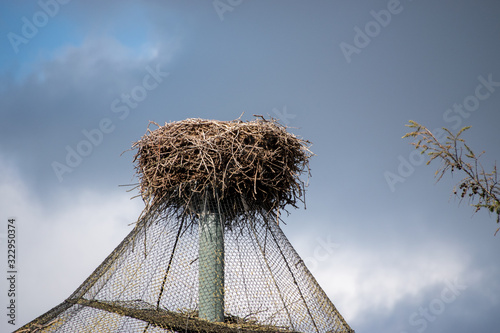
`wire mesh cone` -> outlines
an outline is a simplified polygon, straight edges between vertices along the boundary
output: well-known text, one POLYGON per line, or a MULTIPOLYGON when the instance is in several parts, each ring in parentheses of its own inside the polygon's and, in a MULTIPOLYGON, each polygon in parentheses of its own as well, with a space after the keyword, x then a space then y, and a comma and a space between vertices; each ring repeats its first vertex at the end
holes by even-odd
POLYGON ((21 328, 17 332, 336 332, 353 332, 312 276, 277 224, 277 211, 302 199, 303 191, 299 175, 308 170, 308 158, 312 155, 306 142, 290 134, 275 121, 259 120, 245 123, 239 120, 228 122, 188 119, 159 127, 135 143, 137 168, 141 181, 140 192, 147 205, 133 230, 76 291, 64 302, 21 328))
MULTIPOLYGON (((150 210, 123 241, 93 273, 65 302, 21 328, 18 332, 241 332, 353 332, 312 276, 275 221, 265 212, 248 216, 248 220, 234 227, 225 226, 224 259, 224 323, 213 323, 199 318, 199 216, 182 214, 173 209, 161 212, 150 210)), ((235 198, 227 206, 217 207, 222 215, 234 205, 243 205, 240 199, 235 198)))

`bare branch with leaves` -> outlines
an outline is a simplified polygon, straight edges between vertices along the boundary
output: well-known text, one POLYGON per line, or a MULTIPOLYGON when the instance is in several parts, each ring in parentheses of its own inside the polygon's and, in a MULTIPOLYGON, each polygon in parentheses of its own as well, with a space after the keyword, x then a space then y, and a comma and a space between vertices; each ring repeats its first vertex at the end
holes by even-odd
MULTIPOLYGON (((475 209, 475 213, 484 207, 497 215, 497 223, 500 223, 500 186, 498 180, 497 168, 495 163, 491 172, 487 173, 484 169, 479 160, 484 151, 476 155, 460 136, 471 126, 463 127, 455 136, 449 129, 442 128, 447 134, 445 142, 441 144, 431 131, 424 126, 410 119, 409 124, 404 125, 414 130, 402 136, 403 138, 414 137, 417 141, 412 143, 416 149, 421 149, 421 154, 427 153, 429 159, 426 164, 429 165, 434 159, 441 159, 443 163, 435 172, 438 182, 447 171, 453 172, 457 170, 464 172, 467 175, 453 188, 453 193, 462 200, 468 195, 469 202, 475 209)), ((496 234, 500 229, 499 227, 495 233, 496 234)))

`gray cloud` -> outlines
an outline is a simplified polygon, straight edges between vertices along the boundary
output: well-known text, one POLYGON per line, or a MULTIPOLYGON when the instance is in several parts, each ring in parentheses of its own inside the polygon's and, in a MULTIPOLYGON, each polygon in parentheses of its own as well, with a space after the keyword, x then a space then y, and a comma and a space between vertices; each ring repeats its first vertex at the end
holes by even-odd
MULTIPOLYGON (((420 325, 411 325, 408 317, 440 296, 447 279, 463 278, 468 288, 433 321, 428 323, 425 332, 496 331, 499 324, 499 271, 496 257, 500 246, 493 218, 483 211, 473 216, 470 206, 449 199, 451 189, 462 175, 456 174, 434 185, 434 167, 418 166, 392 193, 383 176, 385 171, 397 172, 399 156, 408 157, 412 148, 401 139, 408 119, 418 120, 434 128, 451 125, 442 118, 446 110, 475 91, 478 76, 491 74, 499 82, 498 52, 499 7, 495 4, 432 3, 401 1, 405 9, 347 65, 338 43, 353 40, 354 28, 374 19, 370 12, 386 9, 388 2, 243 2, 221 20, 210 2, 193 2, 72 1, 17 55, 8 53, 0 81, 0 199, 1 211, 19 215, 25 226, 25 297, 48 286, 32 308, 25 308, 26 322, 63 299, 111 250, 140 211, 141 201, 126 201, 132 195, 116 185, 133 182, 132 152, 119 155, 144 133, 149 120, 161 122, 194 117, 236 119, 244 110, 247 119, 257 114, 276 116, 275 108, 295 116, 287 119, 293 131, 313 141, 312 176, 305 210, 292 210, 284 230, 294 244, 332 300, 358 332, 417 332, 420 325), (68 146, 75 150, 82 140, 90 140, 82 131, 93 131, 107 117, 115 127, 60 183, 51 164, 65 161, 68 146), (141 94, 145 76, 159 64, 169 75, 134 107, 114 113, 111 106, 117 99, 123 108, 122 94, 141 94), (318 237, 328 237, 338 245, 328 257, 314 258, 318 237), (89 237, 98 229, 101 233, 100 244, 93 253, 84 251, 88 241, 77 236, 89 237), (69 274, 60 293, 54 292, 59 272, 69 274), (54 28, 71 25, 71 38, 54 28), (72 259, 60 254, 73 247, 72 259), (53 267, 48 264, 42 257, 53 257, 53 267)), ((487 168, 498 154, 498 121, 499 89, 462 123, 473 126, 467 138, 476 149, 487 151, 487 168)), ((1 27, 10 30, 19 29, 20 16, 31 14, 34 8, 22 7, 1 27)))

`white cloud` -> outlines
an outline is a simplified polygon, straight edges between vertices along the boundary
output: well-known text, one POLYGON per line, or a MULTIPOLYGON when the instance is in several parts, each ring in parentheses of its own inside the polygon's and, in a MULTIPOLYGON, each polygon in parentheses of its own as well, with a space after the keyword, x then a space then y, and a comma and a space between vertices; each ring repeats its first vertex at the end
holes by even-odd
MULTIPOLYGON (((43 207, 17 171, 15 165, 6 161, 0 156, 0 210, 2 214, 2 233, 6 230, 6 221, 8 217, 16 217, 17 226, 18 300, 18 324, 23 324, 42 314, 68 297, 119 243, 133 227, 127 224, 134 223, 142 208, 140 199, 130 200, 130 193, 99 193, 90 190, 78 189, 74 192, 58 193, 59 201, 52 207, 43 207)), ((12 327, 0 327, 0 331, 12 330, 12 327)), ((5 288, 5 281, 0 285, 5 288)), ((3 320, 0 325, 6 325, 3 320)))
POLYGON ((123 74, 131 75, 137 69, 141 70, 148 64, 152 62, 161 62, 164 66, 171 62, 180 49, 181 45, 180 39, 174 36, 160 40, 150 40, 146 39, 139 45, 127 45, 126 40, 122 41, 110 34, 89 34, 78 44, 64 44, 54 49, 44 51, 39 56, 28 62, 23 63, 16 76, 17 82, 22 83, 28 78, 33 77, 37 83, 43 83, 52 80, 76 84, 81 87, 87 84, 96 84, 88 80, 101 81, 119 78, 123 80, 123 74))
MULTIPOLYGON (((320 255, 319 260, 315 260, 314 247, 309 246, 303 259, 308 263, 314 263, 310 268, 312 273, 340 312, 349 323, 358 321, 365 315, 376 312, 390 314, 398 303, 408 298, 414 298, 418 304, 425 289, 435 286, 445 285, 446 281, 454 281, 458 276, 461 280, 471 276, 468 271, 470 259, 460 247, 431 240, 422 246, 397 243, 393 244, 380 244, 380 248, 374 249, 362 242, 347 244, 332 238, 331 242, 338 244, 332 250, 329 256, 325 260, 326 250, 317 251, 320 255)), ((328 240, 323 237, 324 243, 328 240)), ((316 244, 309 241, 308 244, 316 244)), ((298 246, 303 247, 303 243, 298 246)))

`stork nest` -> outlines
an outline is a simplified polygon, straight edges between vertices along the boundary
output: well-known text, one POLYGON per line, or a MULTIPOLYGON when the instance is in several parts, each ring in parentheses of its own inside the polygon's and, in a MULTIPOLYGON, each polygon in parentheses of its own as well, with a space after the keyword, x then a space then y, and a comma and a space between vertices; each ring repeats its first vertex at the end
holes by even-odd
POLYGON ((310 142, 299 138, 288 132, 286 128, 273 119, 267 120, 262 117, 251 121, 234 120, 230 121, 222 121, 198 119, 187 119, 182 121, 167 123, 163 126, 151 121, 146 134, 138 141, 133 144, 132 148, 137 150, 134 161, 140 182, 139 186, 141 195, 149 207, 155 206, 164 209, 174 206, 190 213, 199 213, 200 209, 196 202, 208 195, 219 204, 232 197, 241 198, 242 205, 238 205, 225 212, 225 220, 234 220, 249 210, 278 211, 288 205, 297 207, 297 201, 303 201, 304 184, 299 177, 304 173, 310 174, 308 159, 314 154, 309 150, 310 142), (151 124, 157 125, 158 129, 150 130, 151 124))

